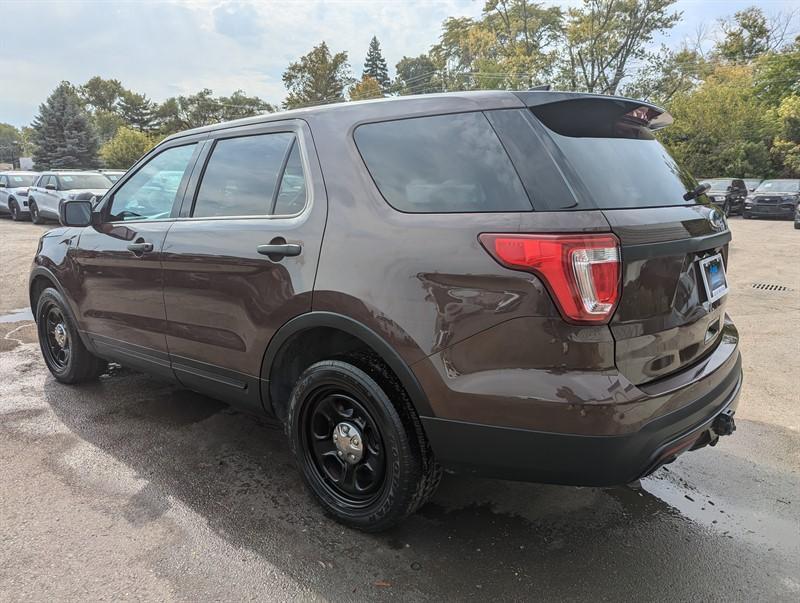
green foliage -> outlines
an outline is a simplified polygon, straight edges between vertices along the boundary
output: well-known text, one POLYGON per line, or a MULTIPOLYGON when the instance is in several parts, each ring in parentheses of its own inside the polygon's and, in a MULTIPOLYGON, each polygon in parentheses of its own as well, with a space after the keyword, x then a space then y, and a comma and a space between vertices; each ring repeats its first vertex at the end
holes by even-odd
POLYGON ((392 91, 402 95, 431 93, 441 91, 441 84, 438 78, 436 65, 428 55, 424 54, 417 57, 404 57, 396 64, 396 78, 392 87, 392 91))
POLYGON ((75 88, 68 82, 62 82, 39 108, 39 113, 32 123, 36 147, 33 157, 36 169, 77 168, 92 168, 97 166, 98 141, 82 102, 75 88))
POLYGON ((344 92, 346 87, 353 83, 348 62, 346 52, 340 52, 332 55, 326 43, 322 42, 308 53, 288 66, 282 77, 284 83, 289 93, 284 103, 284 107, 289 109, 324 103, 344 101, 344 92))
POLYGON ((755 61, 755 87, 760 97, 767 103, 771 105, 778 105, 784 97, 793 94, 800 94, 800 35, 793 45, 780 52, 772 52, 764 54, 755 61))
POLYGON ((564 28, 564 58, 561 62, 558 81, 572 90, 609 94, 616 94, 623 80, 632 74, 632 63, 637 62, 653 63, 658 61, 658 55, 648 51, 647 46, 656 34, 663 33, 672 28, 680 19, 680 13, 669 12, 676 0, 583 0, 582 5, 568 10, 564 28))
POLYGON ((696 89, 676 95, 668 107, 676 122, 662 132, 661 137, 677 160, 699 177, 727 176, 732 177, 765 177, 771 173, 770 144, 776 132, 775 122, 760 104, 752 85, 753 70, 751 66, 718 65, 696 89))
POLYGON ((154 114, 155 108, 153 103, 143 94, 132 92, 128 90, 124 90, 120 97, 118 105, 118 114, 125 124, 142 132, 146 132, 152 130, 154 125, 154 114))
POLYGON ((771 153, 776 169, 777 175, 790 178, 800 178, 800 95, 789 95, 783 99, 774 113, 777 119, 777 124, 779 131, 771 149, 771 153))
POLYGON ((376 36, 371 39, 362 74, 362 82, 370 78, 378 83, 382 91, 387 91, 390 86, 390 79, 388 73, 387 63, 382 54, 379 42, 376 36))
POLYGON ((717 44, 715 51, 716 55, 725 61, 743 63, 750 62, 771 49, 771 32, 765 16, 760 8, 751 7, 736 13, 732 21, 723 20, 720 24, 724 38, 717 44))
POLYGON ((110 168, 128 169, 142 156, 155 145, 156 140, 143 132, 122 126, 117 131, 115 136, 101 147, 100 155, 105 165, 110 168))
POLYGON ((20 156, 21 149, 20 132, 15 126, 5 123, 0 123, 0 163, 15 163, 20 156))
POLYGON ((89 110, 97 110, 111 113, 115 111, 117 103, 126 91, 121 82, 115 79, 104 79, 98 76, 94 76, 83 85, 77 89, 77 93, 89 110))
POLYGON ((355 101, 358 100, 364 100, 374 98, 379 98, 383 97, 383 91, 378 81, 371 77, 365 76, 361 81, 356 83, 350 90, 350 99, 355 101))
POLYGON ((214 97, 211 89, 204 89, 194 95, 173 97, 166 100, 154 110, 154 121, 158 130, 162 135, 166 135, 188 129, 255 115, 261 113, 274 111, 274 107, 257 97, 248 97, 240 90, 235 91, 230 97, 214 97))

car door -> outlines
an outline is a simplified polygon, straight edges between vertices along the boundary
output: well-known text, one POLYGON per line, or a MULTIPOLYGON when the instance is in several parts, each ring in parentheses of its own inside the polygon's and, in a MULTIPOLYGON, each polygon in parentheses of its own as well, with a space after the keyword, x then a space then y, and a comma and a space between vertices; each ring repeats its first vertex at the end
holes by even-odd
POLYGON ((161 255, 165 237, 175 217, 202 144, 200 140, 179 141, 160 148, 136 166, 132 172, 106 195, 98 208, 97 223, 83 229, 75 256, 78 267, 79 283, 75 298, 78 303, 81 326, 102 356, 170 378, 174 377, 170 368, 166 342, 166 319, 164 306, 161 255))
POLYGON ((34 186, 29 189, 29 202, 34 202, 38 205, 39 199, 42 198, 47 191, 45 187, 49 183, 51 176, 47 174, 42 174, 35 183, 34 186))
POLYGON ((51 175, 42 189, 42 192, 37 197, 37 206, 41 215, 50 219, 58 219, 58 202, 60 198, 60 184, 58 176, 51 175))
POLYGON ((5 175, 0 175, 0 213, 8 213, 9 211, 8 199, 9 195, 9 181, 5 175))
POLYGON ((191 194, 185 196, 180 218, 169 231, 163 250, 164 294, 168 326, 167 341, 174 373, 185 386, 260 410, 260 370, 265 349, 274 332, 288 320, 311 309, 311 297, 327 208, 322 177, 307 124, 293 120, 274 124, 245 127, 212 133, 205 156, 200 159, 196 172, 203 173, 191 194))

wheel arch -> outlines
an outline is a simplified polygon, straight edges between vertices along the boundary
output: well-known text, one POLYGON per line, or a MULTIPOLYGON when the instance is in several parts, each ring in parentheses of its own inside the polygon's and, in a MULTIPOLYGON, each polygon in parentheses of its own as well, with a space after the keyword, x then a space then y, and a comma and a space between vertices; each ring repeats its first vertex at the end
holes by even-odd
POLYGON ((410 367, 402 358, 380 335, 364 324, 347 316, 331 312, 317 311, 301 315, 284 324, 271 339, 263 358, 261 372, 261 397, 265 410, 282 420, 285 419, 289 393, 296 379, 305 368, 335 351, 339 353, 353 349, 367 349, 380 357, 398 378, 412 402, 419 416, 434 416, 428 399, 410 367), (320 348, 312 349, 313 344, 325 342, 320 348), (293 362, 297 354, 299 361, 293 362))

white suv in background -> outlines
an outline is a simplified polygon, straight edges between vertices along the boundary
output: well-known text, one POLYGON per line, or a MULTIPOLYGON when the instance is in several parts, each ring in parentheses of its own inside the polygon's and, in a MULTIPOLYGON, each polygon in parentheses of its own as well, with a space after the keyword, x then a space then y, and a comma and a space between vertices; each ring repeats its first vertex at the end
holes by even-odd
POLYGON ((17 221, 27 216, 29 212, 28 203, 28 189, 36 180, 39 174, 35 172, 15 171, 9 171, 5 172, 0 172, 0 214, 10 214, 13 220, 17 221))
POLYGON ((41 224, 46 219, 59 220, 59 206, 62 201, 73 199, 79 194, 86 193, 101 196, 112 186, 111 180, 103 174, 95 171, 83 171, 56 170, 43 172, 34 185, 29 190, 28 197, 31 220, 36 224, 41 224))

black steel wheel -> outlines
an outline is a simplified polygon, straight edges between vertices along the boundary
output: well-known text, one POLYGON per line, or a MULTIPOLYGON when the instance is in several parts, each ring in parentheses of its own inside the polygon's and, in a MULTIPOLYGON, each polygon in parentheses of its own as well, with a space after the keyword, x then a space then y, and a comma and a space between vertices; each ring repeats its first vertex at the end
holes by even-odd
POLYGON ((372 532, 387 529, 412 513, 429 499, 439 482, 441 470, 435 462, 413 407, 396 378, 380 360, 373 356, 364 355, 343 360, 326 360, 309 366, 299 378, 290 398, 286 428, 292 452, 300 468, 307 486, 326 512, 345 525, 372 532))
POLYGON ((93 355, 82 342, 64 300, 59 292, 53 288, 47 288, 41 294, 36 305, 36 319, 39 343, 45 363, 55 378, 63 383, 74 384, 95 379, 107 369, 107 362, 93 355))
POLYGON ((363 403, 357 399, 358 393, 341 384, 332 383, 320 387, 311 393, 308 401, 303 407, 301 419, 302 448, 307 456, 306 462, 316 469, 320 484, 342 505, 356 508, 367 505, 378 495, 386 470, 386 455, 380 428, 363 403))

